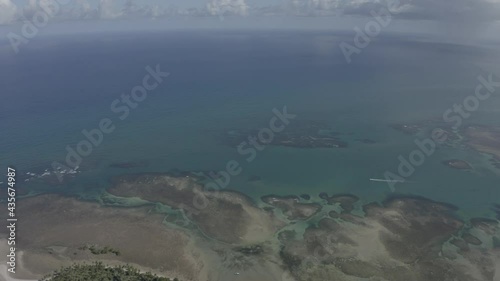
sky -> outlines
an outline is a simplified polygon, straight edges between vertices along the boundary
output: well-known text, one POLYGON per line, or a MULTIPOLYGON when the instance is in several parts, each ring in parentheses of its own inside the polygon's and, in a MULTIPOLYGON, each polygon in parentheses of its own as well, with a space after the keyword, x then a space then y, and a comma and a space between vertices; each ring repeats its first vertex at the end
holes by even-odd
POLYGON ((393 12, 398 14, 398 18, 452 21, 487 21, 500 20, 500 0, 0 0, 0 24, 11 24, 24 18, 28 18, 44 4, 56 1, 60 3, 61 10, 56 17, 61 20, 83 20, 141 18, 157 18, 179 16, 205 17, 210 16, 281 16, 285 15, 292 16, 319 17, 355 15, 369 16, 371 11, 382 6, 391 6, 393 12))
POLYGON ((243 26, 261 28, 313 28, 348 29, 356 22, 374 20, 374 13, 379 13, 383 9, 389 11, 391 19, 400 23, 391 27, 397 31, 414 30, 445 33, 451 36, 468 37, 486 33, 493 39, 500 29, 500 0, 0 0, 0 28, 19 29, 26 21, 33 22, 36 17, 44 14, 49 16, 50 23, 63 23, 59 28, 70 26, 73 30, 78 29, 123 28, 121 29, 170 27, 178 28, 189 27, 204 27, 231 28, 243 26))

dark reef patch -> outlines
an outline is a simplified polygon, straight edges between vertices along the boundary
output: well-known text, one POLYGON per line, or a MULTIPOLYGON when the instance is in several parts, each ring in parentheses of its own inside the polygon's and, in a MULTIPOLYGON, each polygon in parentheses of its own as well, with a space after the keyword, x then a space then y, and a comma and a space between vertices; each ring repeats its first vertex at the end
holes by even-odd
POLYGON ((338 138, 341 134, 334 132, 332 128, 323 122, 304 120, 295 120, 288 125, 283 132, 275 133, 270 143, 264 143, 258 139, 259 129, 229 129, 218 135, 221 143, 234 147, 236 147, 243 143, 250 143, 249 136, 254 136, 258 138, 254 140, 259 145, 269 145, 302 148, 343 148, 348 147, 348 143, 338 138))
POLYGON ((310 200, 311 198, 311 196, 307 194, 302 194, 299 196, 305 200, 310 200))
POLYGON ((113 168, 126 169, 138 168, 142 167, 146 167, 149 165, 145 162, 139 161, 141 162, 123 162, 110 164, 109 167, 113 168))

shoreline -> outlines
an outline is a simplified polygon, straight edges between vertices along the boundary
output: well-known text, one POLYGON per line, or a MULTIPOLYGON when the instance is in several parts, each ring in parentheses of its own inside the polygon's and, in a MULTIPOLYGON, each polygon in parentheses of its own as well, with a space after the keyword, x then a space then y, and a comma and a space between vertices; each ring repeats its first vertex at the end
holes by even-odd
MULTIPOLYGON (((117 199, 138 198, 149 204, 138 206, 113 206, 60 194, 44 194, 21 199, 19 211, 20 221, 20 245, 18 267, 22 264, 37 276, 45 275, 62 266, 83 262, 101 261, 109 265, 132 264, 142 271, 148 271, 163 276, 174 276, 184 281, 213 280, 232 280, 236 274, 239 280, 251 281, 258 277, 265 281, 274 281, 279 279, 268 279, 287 273, 287 266, 296 277, 306 272, 292 264, 315 255, 314 247, 321 246, 332 234, 334 249, 332 258, 348 258, 342 263, 361 262, 373 264, 381 256, 395 265, 409 261, 397 250, 412 242, 418 248, 429 245, 419 245, 417 237, 431 235, 427 239, 441 248, 447 239, 458 235, 457 244, 476 251, 489 245, 480 234, 482 245, 466 245, 467 239, 461 233, 468 233, 469 229, 464 228, 471 220, 458 218, 459 207, 417 195, 388 194, 382 202, 358 202, 357 195, 341 193, 329 195, 325 193, 306 200, 296 195, 281 196, 269 195, 256 202, 238 192, 222 190, 218 193, 200 191, 201 186, 192 178, 176 177, 160 173, 145 173, 123 178, 110 188, 117 199), (160 204, 182 214, 190 209, 178 204, 188 203, 194 194, 205 194, 209 203, 207 207, 193 218, 179 217, 204 231, 206 237, 167 219, 170 214, 156 207, 160 204), (110 247, 120 251, 121 255, 103 254, 94 254, 82 249, 82 245, 95 245, 99 248, 110 247), (306 207, 306 215, 282 220, 284 214, 306 207), (314 213, 308 209, 316 204, 325 210, 314 213), (255 246, 261 249, 256 253, 240 251, 255 246), (399 232, 402 236, 402 241, 395 240, 388 245, 386 239, 394 239, 399 232), (422 223, 422 227, 416 227, 411 221, 422 223), (228 222, 228 218, 234 219, 239 224, 228 222), (357 214, 358 209, 365 210, 363 215, 357 214), (268 274, 266 278, 260 277, 262 273, 268 274), (22 259, 22 252, 26 253, 26 257, 22 259)), ((477 231, 500 229, 500 221, 478 217, 474 226, 477 231)), ((4 281, 35 281, 31 279, 11 279, 4 281)), ((409 272, 420 272, 419 268, 409 268, 409 272)), ((476 264, 468 260, 468 266, 476 268, 476 264)), ((497 256, 496 249, 487 249, 497 256)), ((360 266, 356 264, 345 264, 354 267, 360 266)))

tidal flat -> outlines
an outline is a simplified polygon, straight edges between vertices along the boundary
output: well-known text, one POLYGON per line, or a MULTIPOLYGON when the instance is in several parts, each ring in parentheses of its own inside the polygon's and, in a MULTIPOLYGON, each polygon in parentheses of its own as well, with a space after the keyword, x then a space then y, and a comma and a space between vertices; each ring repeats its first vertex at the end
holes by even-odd
POLYGON ((311 194, 306 197, 269 195, 257 201, 232 190, 206 191, 196 177, 168 173, 123 175, 113 179, 111 187, 99 198, 100 203, 62 195, 48 194, 25 198, 19 202, 19 246, 23 254, 21 263, 26 276, 39 277, 63 265, 100 260, 110 264, 129 263, 168 277, 177 277, 181 280, 256 280, 271 281, 292 280, 303 281, 332 279, 343 281, 359 280, 462 281, 496 281, 500 276, 500 248, 495 241, 500 241, 500 225, 498 220, 482 218, 464 219, 459 216, 457 207, 420 197, 404 196, 393 196, 380 203, 361 203, 354 194, 311 194), (112 249, 94 251, 88 249, 112 249))

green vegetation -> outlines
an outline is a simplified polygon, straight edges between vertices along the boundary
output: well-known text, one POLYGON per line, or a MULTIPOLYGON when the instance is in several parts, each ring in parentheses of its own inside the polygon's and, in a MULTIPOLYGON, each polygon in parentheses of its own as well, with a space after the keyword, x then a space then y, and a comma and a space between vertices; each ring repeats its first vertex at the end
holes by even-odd
POLYGON ((236 248, 236 251, 240 252, 246 255, 258 255, 264 252, 262 246, 258 245, 251 245, 253 246, 241 247, 236 248))
POLYGON ((117 256, 121 255, 119 251, 108 246, 106 246, 103 248, 98 248, 98 247, 94 245, 89 246, 85 245, 87 246, 80 247, 79 250, 84 250, 82 251, 89 250, 92 254, 97 255, 101 255, 111 253, 117 256))
POLYGON ((102 262, 96 262, 89 265, 85 264, 77 264, 63 268, 41 279, 40 281, 180 281, 176 278, 172 279, 160 277, 151 273, 141 273, 139 270, 128 265, 124 266, 107 267, 102 262))

